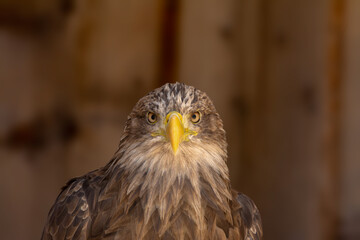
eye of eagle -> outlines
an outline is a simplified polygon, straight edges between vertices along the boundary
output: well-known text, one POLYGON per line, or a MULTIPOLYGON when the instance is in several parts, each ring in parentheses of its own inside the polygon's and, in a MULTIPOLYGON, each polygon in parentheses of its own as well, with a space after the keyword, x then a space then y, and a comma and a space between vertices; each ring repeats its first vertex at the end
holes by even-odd
POLYGON ((148 123, 153 124, 157 122, 157 116, 156 114, 152 112, 148 112, 147 115, 147 119, 148 123))
POLYGON ((200 121, 201 116, 199 112, 198 111, 193 113, 192 113, 190 117, 191 121, 196 124, 197 123, 201 122, 200 121))

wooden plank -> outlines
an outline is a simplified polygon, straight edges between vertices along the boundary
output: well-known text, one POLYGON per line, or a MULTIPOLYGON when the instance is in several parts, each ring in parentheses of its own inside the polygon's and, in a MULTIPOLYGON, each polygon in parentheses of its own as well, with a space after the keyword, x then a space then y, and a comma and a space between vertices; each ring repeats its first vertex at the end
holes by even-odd
MULTIPOLYGON (((270 239, 328 239, 328 221, 334 221, 334 210, 332 176, 329 166, 329 148, 328 127, 332 116, 329 112, 329 99, 330 95, 328 64, 328 26, 331 13, 331 2, 323 1, 261 1, 257 13, 259 24, 251 24, 259 29, 248 36, 245 31, 240 37, 245 44, 254 40, 256 44, 250 44, 248 49, 238 53, 240 57, 239 64, 251 59, 251 63, 246 63, 239 72, 240 86, 246 86, 241 91, 240 99, 244 106, 242 133, 242 156, 243 168, 240 172, 242 187, 254 197, 262 213, 264 225, 265 236, 270 239), (325 220, 322 216, 324 210, 330 213, 325 220)), ((239 12, 246 12, 245 7, 254 11, 254 6, 244 3, 238 6, 239 12)), ((240 49, 246 49, 246 45, 240 49)))
POLYGON ((72 18, 69 24, 70 31, 75 31, 75 34, 70 36, 75 44, 74 49, 77 60, 76 67, 77 74, 76 81, 83 100, 90 99, 94 97, 115 103, 126 102, 130 99, 135 101, 154 86, 158 64, 158 60, 160 21, 160 9, 159 2, 155 0, 151 1, 131 1, 127 2, 106 0, 104 1, 93 1, 85 2, 78 7, 76 18, 72 18))
POLYGON ((133 1, 127 2, 107 0, 103 1, 86 1, 79 5, 75 16, 71 18, 68 24, 66 43, 72 48, 73 59, 75 59, 73 81, 69 81, 70 89, 77 89, 73 94, 77 116, 86 133, 73 149, 73 153, 68 162, 68 168, 72 175, 84 172, 84 162, 89 167, 94 168, 108 161, 114 151, 122 131, 123 125, 126 119, 126 115, 130 112, 136 101, 156 85, 158 61, 160 22, 160 13, 162 9, 158 1, 133 1), (85 153, 89 145, 97 146, 98 153, 85 153), (78 154, 85 154, 85 158, 77 158, 78 154))
POLYGON ((325 140, 324 147, 324 177, 322 180, 321 198, 320 209, 322 237, 325 239, 334 239, 338 237, 340 233, 339 217, 340 185, 340 166, 341 162, 339 145, 341 111, 340 110, 340 100, 342 84, 343 58, 342 59, 343 49, 344 13, 344 8, 345 2, 341 0, 332 0, 330 5, 329 27, 329 32, 327 60, 327 79, 325 87, 326 94, 325 95, 326 106, 325 111, 326 116, 323 124, 325 126, 324 136, 325 140))
POLYGON ((359 146, 360 138, 360 109, 358 105, 359 101, 360 83, 359 79, 360 73, 359 63, 360 61, 360 29, 358 24, 360 21, 360 1, 356 0, 350 0, 346 2, 345 16, 344 55, 343 54, 344 65, 342 94, 341 129, 341 148, 340 152, 341 162, 341 174, 342 178, 341 185, 341 199, 340 203, 341 211, 341 239, 360 239, 360 193, 358 185, 360 181, 360 150, 359 146))

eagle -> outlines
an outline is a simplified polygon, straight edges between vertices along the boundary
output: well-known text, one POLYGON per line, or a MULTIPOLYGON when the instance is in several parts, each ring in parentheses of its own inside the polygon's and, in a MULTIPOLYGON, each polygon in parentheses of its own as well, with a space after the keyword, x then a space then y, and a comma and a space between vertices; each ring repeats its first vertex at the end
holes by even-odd
POLYGON ((262 239, 262 227, 260 214, 253 201, 247 196, 232 189, 227 164, 227 143, 222 121, 212 102, 206 93, 182 83, 168 83, 149 93, 138 101, 129 115, 117 151, 106 165, 82 176, 71 179, 62 189, 50 211, 42 235, 42 240, 85 239, 104 239, 108 240, 123 239, 238 239, 255 240, 262 239))

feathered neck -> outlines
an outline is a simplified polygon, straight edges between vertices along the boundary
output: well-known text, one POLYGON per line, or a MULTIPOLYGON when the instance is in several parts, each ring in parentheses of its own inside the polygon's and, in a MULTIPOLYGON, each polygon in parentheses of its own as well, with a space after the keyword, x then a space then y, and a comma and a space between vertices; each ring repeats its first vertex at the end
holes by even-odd
MULTIPOLYGON (((155 141, 146 143, 138 141, 127 146, 120 146, 116 159, 109 167, 108 172, 109 177, 118 181, 109 180, 107 189, 112 189, 117 186, 121 188, 118 191, 119 206, 123 206, 122 211, 123 216, 131 211, 139 212, 138 220, 141 224, 133 234, 139 239, 150 234, 161 236, 168 233, 184 235, 195 236, 199 239, 204 238, 204 234, 211 223, 204 218, 205 211, 214 211, 223 216, 227 221, 232 222, 229 204, 231 197, 228 169, 225 161, 226 157, 226 150, 221 148, 218 144, 210 144, 199 142, 186 142, 181 145, 177 154, 173 154, 169 144, 155 141), (181 231, 175 226, 185 226, 181 231)), ((120 217, 118 213, 113 216, 120 217)))

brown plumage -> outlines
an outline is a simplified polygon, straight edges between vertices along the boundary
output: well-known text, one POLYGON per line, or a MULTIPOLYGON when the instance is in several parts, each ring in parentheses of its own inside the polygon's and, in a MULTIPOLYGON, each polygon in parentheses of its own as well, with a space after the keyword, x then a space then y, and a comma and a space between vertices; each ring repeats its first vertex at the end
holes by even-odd
POLYGON ((105 166, 80 177, 70 180, 62 190, 51 209, 41 239, 177 239, 245 239, 250 240, 261 239, 262 233, 260 214, 250 198, 231 189, 228 170, 226 163, 227 155, 227 145, 222 122, 211 101, 206 94, 192 87, 180 83, 164 85, 140 99, 129 116, 117 151, 111 161, 105 166))

